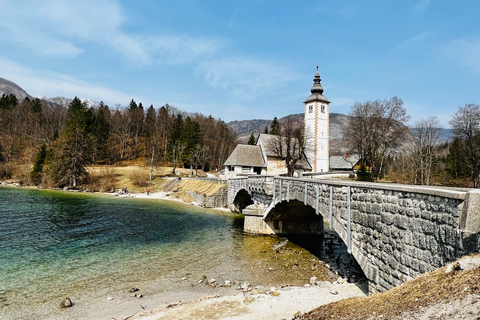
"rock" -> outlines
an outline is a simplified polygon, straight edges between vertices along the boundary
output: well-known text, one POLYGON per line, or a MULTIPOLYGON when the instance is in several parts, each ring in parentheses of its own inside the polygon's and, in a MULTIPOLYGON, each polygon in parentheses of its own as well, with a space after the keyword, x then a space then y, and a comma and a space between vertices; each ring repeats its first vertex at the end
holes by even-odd
POLYGON ((270 271, 274 271, 274 268, 270 267, 267 269, 270 271))
POLYGON ((305 284, 304 287, 306 288, 311 287, 311 284, 305 284))
POLYGON ((67 297, 63 299, 60 304, 60 308, 68 308, 73 306, 73 303, 71 299, 67 297))
POLYGON ((316 285, 317 279, 318 278, 314 276, 310 278, 310 284, 312 285, 316 285))
POLYGON ((130 289, 129 288, 128 292, 131 293, 139 291, 139 289, 134 287, 130 289))
POLYGON ((276 291, 271 292, 271 296, 278 296, 281 294, 279 292, 275 290, 276 291))
POLYGON ((332 284, 328 281, 317 281, 316 285, 322 288, 330 288, 330 287, 332 284))
POLYGON ((338 293, 338 291, 334 290, 329 292, 333 295, 337 295, 338 293))
POLYGON ((110 296, 108 297, 107 298, 108 301, 112 301, 114 298, 110 296))
POLYGON ((459 269, 455 269, 457 270, 462 269, 460 270, 469 271, 479 267, 480 265, 480 257, 476 256, 478 257, 469 257, 459 260, 459 262, 457 262, 459 269))
POLYGON ((232 284, 231 281, 227 280, 224 281, 224 286, 227 287, 231 287, 232 284))
POLYGON ((245 281, 242 283, 241 282, 240 288, 244 290, 250 289, 248 288, 251 286, 249 282, 245 281))

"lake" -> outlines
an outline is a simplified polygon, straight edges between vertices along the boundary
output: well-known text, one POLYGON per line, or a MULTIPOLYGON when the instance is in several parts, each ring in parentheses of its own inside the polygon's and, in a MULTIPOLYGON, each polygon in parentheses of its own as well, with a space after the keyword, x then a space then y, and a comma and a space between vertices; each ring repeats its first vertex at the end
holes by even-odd
MULTIPOLYGON (((242 231, 243 223, 241 216, 169 201, 130 199, 121 199, 105 195, 17 188, 0 187, 0 319, 66 319, 83 318, 91 308, 105 305, 108 311, 107 297, 128 301, 132 301, 127 290, 136 286, 144 296, 142 303, 182 296, 196 297, 203 295, 229 293, 220 288, 213 289, 198 282, 204 277, 215 278, 219 284, 226 280, 235 281, 248 281, 256 285, 305 284, 312 275, 320 277, 323 270, 313 272, 312 261, 316 258, 303 249, 280 237, 258 237, 245 235, 242 231), (70 311, 60 310, 58 306, 63 297, 72 297, 76 305, 70 311), (294 255, 297 263, 292 267, 287 264, 294 255), (157 300, 147 300, 155 296, 157 300)), ((120 310, 116 304, 111 312, 121 315, 130 310, 120 310)))

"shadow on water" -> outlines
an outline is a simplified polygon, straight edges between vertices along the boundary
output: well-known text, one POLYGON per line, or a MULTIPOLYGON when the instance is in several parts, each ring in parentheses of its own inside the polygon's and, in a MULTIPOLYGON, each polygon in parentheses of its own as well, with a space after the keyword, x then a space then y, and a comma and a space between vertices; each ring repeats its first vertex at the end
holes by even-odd
POLYGON ((352 254, 348 253, 346 245, 340 237, 334 230, 328 229, 326 224, 325 230, 323 235, 283 235, 288 240, 305 249, 322 261, 328 264, 331 270, 350 283, 354 283, 366 294, 368 294, 368 281, 363 271, 358 263, 355 259, 352 254))

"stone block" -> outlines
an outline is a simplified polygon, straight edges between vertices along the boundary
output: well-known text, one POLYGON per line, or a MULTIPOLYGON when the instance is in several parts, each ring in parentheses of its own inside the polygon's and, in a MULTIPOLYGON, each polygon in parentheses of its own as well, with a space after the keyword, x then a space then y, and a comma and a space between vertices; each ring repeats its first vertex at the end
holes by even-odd
POLYGON ((404 216, 395 216, 394 221, 394 225, 399 228, 404 230, 408 228, 408 218, 404 216))

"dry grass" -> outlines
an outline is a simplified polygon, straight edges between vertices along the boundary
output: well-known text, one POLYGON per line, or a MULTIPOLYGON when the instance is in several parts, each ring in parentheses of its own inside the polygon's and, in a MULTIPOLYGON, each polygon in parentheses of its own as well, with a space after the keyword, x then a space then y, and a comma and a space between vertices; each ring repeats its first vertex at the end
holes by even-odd
POLYGON ((402 319, 402 314, 419 311, 419 309, 434 305, 438 303, 446 303, 460 299, 468 295, 480 293, 480 267, 469 271, 456 271, 446 274, 445 267, 430 273, 424 274, 398 287, 383 293, 364 298, 351 298, 320 307, 307 314, 294 318, 312 320, 333 319, 402 319))
MULTIPOLYGON (((90 189, 100 191, 109 191, 112 189, 116 189, 127 188, 131 191, 136 192, 144 192, 149 189, 153 192, 161 192, 168 181, 168 178, 178 176, 173 174, 172 167, 158 167, 153 170, 153 180, 149 180, 150 176, 150 168, 141 166, 137 164, 133 163, 131 165, 125 166, 92 166, 87 168, 90 176, 87 187, 90 189), (113 172, 114 179, 112 179, 112 174, 107 174, 113 172)), ((190 173, 186 168, 177 168, 177 172, 180 172, 180 176, 187 177, 190 173)), ((190 202, 194 201, 187 195, 185 197, 190 202)), ((205 175, 203 172, 199 171, 199 175, 205 175)))
POLYGON ((106 167, 91 168, 87 171, 89 171, 88 181, 87 182, 89 189, 96 191, 105 192, 109 192, 114 191, 117 187, 116 171, 115 168, 104 166, 106 167))
POLYGON ((195 200, 189 195, 188 195, 187 191, 194 191, 198 193, 203 194, 207 196, 212 196, 218 192, 222 189, 226 187, 226 185, 218 183, 201 180, 193 179, 185 179, 181 182, 179 190, 175 192, 171 192, 170 195, 172 198, 179 199, 187 203, 191 203, 195 200))

